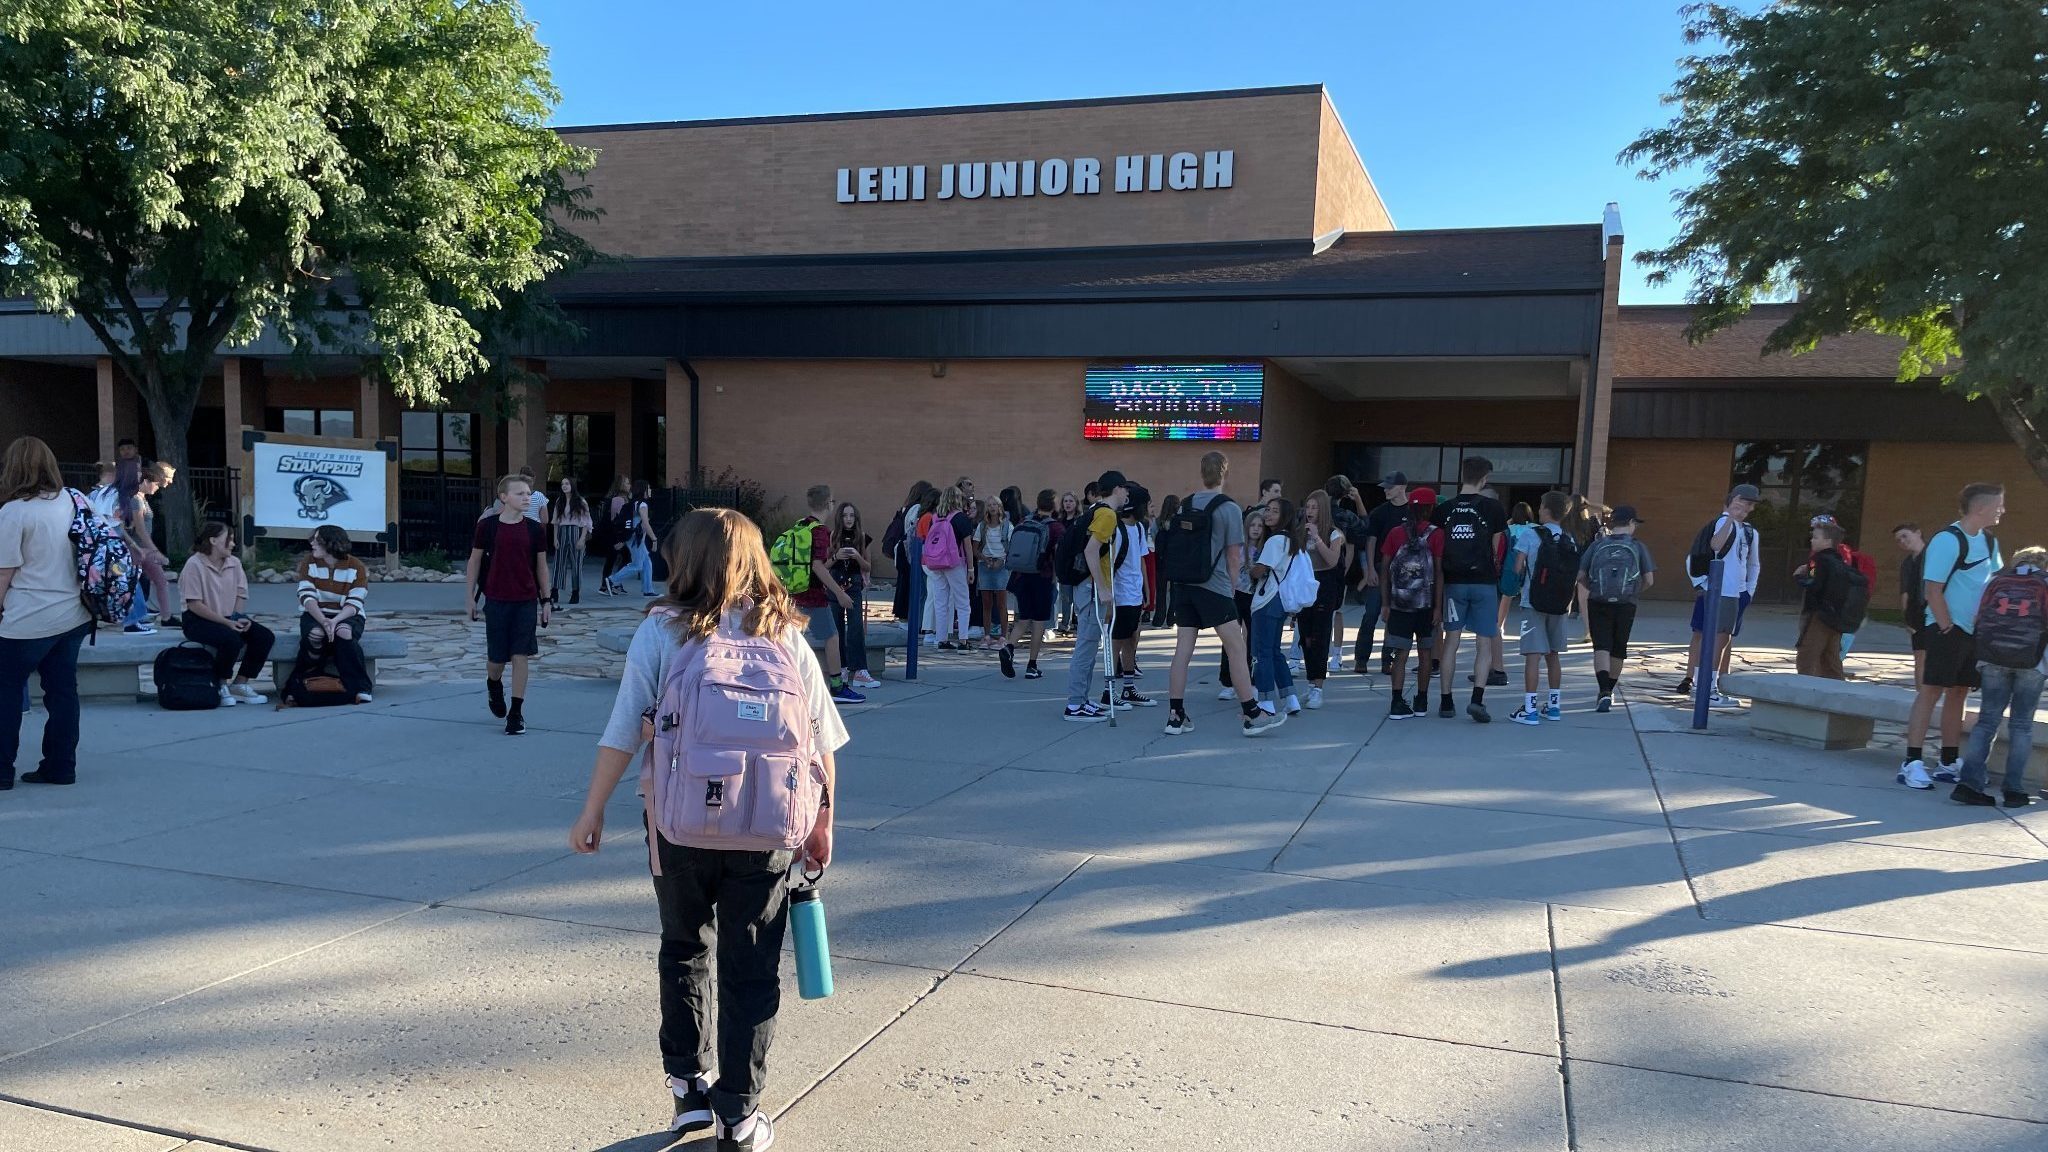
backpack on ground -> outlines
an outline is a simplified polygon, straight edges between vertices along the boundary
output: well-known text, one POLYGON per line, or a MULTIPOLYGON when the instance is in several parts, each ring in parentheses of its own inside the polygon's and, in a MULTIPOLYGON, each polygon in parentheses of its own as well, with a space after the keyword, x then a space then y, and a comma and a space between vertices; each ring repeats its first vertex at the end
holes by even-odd
POLYGON ((1305 550, 1295 550, 1290 556, 1286 567, 1279 576, 1277 593, 1283 609, 1289 613, 1297 613, 1312 607, 1316 602, 1320 587, 1311 561, 1306 560, 1305 550))
POLYGON ((1830 565, 1833 570, 1833 576, 1825 582, 1816 612, 1822 624, 1835 631, 1846 634, 1856 632, 1863 624, 1870 602, 1871 582, 1859 568, 1843 560, 1838 551, 1830 565))
POLYGON ((338 676, 322 669, 310 675, 294 676, 288 680, 280 695, 279 708, 292 707, 323 707, 355 704, 355 695, 349 692, 338 676))
POLYGON ((1005 569, 1012 573, 1037 573, 1042 566, 1049 543, 1050 533, 1046 520, 1026 519, 1011 529, 1005 560, 1005 569))
POLYGON ((772 569, 791 595, 803 594, 811 588, 814 576, 812 569, 815 530, 820 526, 819 522, 808 518, 793 525, 777 536, 769 548, 772 569))
POLYGON ((1086 546, 1091 536, 1089 526, 1097 509, 1107 506, 1098 503, 1085 510, 1067 529, 1060 540, 1055 553, 1055 577, 1062 586, 1077 586, 1091 579, 1086 558, 1086 546))
POLYGON ((157 653, 153 665, 159 707, 168 710, 206 710, 220 707, 221 682, 214 674, 214 652, 194 641, 187 640, 157 653))
POLYGON ((1204 507, 1194 507, 1192 495, 1182 502, 1175 514, 1162 525, 1155 544, 1159 577, 1169 583, 1195 585, 1206 583, 1214 573, 1222 552, 1212 547, 1216 513, 1221 507, 1235 505, 1230 498, 1218 492, 1204 507))
POLYGON ((132 612, 140 587, 141 571, 119 529, 100 517, 88 501, 74 489, 66 489, 74 507, 69 533, 72 544, 81 600, 96 624, 120 625, 132 612))
POLYGON ((1580 559, 1577 541, 1567 532, 1552 533, 1539 526, 1538 531, 1542 538, 1528 573, 1528 591, 1530 607, 1536 612, 1552 615, 1562 615, 1569 611, 1573 603, 1580 559))
POLYGON ((954 529, 951 515, 941 516, 935 514, 924 538, 921 562, 923 567, 937 571, 962 567, 964 560, 958 536, 954 529))
POLYGON ((1455 503, 1444 506, 1440 526, 1447 534, 1444 545, 1443 564, 1446 581, 1451 582, 1492 578, 1494 562, 1490 545, 1491 534, 1484 517, 1476 505, 1469 503, 1455 503))
POLYGON ((1611 604, 1632 603, 1639 592, 1642 575, 1639 552, 1630 538, 1610 536, 1597 540, 1587 552, 1584 569, 1590 601, 1611 604))
MULTIPOLYGON (((746 635, 727 616, 708 638, 690 641, 671 654, 653 713, 655 733, 641 774, 648 824, 673 844, 703 849, 760 852, 795 849, 808 837, 822 804, 823 773, 800 660, 778 638, 746 635)), ((654 872, 661 875, 659 852, 650 851, 654 872)))
POLYGON ((1404 611, 1432 611, 1435 603, 1435 564, 1429 541, 1435 529, 1425 525, 1417 536, 1415 527, 1409 526, 1409 537, 1396 552, 1389 562, 1387 580, 1390 602, 1393 608, 1404 611))
POLYGON ((2009 568, 1991 577, 1979 605, 1975 636, 1977 658, 2005 668, 2030 669, 2038 665, 2048 645, 2048 581, 2039 573, 2022 574, 2009 568))

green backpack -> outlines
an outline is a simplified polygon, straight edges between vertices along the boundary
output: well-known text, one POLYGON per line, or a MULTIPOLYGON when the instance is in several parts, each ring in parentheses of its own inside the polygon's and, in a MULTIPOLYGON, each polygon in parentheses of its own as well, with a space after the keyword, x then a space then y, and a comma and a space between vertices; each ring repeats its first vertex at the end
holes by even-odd
POLYGON ((812 587, 814 531, 821 526, 819 521, 806 519, 794 525, 776 537, 769 550, 771 565, 791 596, 807 592, 812 587))

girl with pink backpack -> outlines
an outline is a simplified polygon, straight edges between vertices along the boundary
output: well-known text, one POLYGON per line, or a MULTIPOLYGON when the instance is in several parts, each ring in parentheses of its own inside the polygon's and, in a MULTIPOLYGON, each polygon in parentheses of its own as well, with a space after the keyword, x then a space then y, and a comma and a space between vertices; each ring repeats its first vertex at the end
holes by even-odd
POLYGON ((672 1100, 671 1132, 687 1133, 713 1127, 721 1152, 759 1152, 773 1141, 773 1127, 759 1106, 781 990, 777 965, 788 922, 788 880, 793 866, 817 875, 831 862, 834 753, 849 740, 817 660, 803 636, 804 617, 774 573, 758 527, 731 509, 690 511, 673 529, 666 544, 670 575, 665 591, 632 637, 612 715, 600 742, 585 807, 569 836, 574 852, 598 851, 609 797, 638 757, 650 862, 663 930, 658 962, 661 1014, 659 1044, 672 1100), (712 939, 717 941, 717 1036, 710 1036, 712 939))

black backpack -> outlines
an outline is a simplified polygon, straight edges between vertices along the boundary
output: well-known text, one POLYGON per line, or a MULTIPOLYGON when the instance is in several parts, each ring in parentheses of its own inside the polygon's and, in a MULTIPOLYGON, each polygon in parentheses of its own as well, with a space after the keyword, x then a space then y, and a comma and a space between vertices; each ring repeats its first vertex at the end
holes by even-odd
POLYGON ((195 641, 187 640, 174 647, 159 651, 153 665, 159 705, 166 710, 207 710, 219 707, 221 683, 215 676, 213 652, 195 641))
POLYGON ((1097 510, 1107 506, 1097 503, 1084 510, 1063 535, 1055 554, 1055 577, 1061 585, 1076 586, 1090 579, 1086 557, 1086 546, 1090 537, 1088 528, 1097 510))
POLYGON ((1854 566, 1843 561, 1838 554, 1824 554, 1815 561, 1817 570, 1824 564, 1827 570, 1816 611, 1821 622, 1830 629, 1845 634, 1856 633, 1864 622, 1870 602, 1870 583, 1867 577, 1854 566))
POLYGON ((1444 506, 1438 525, 1446 532, 1443 557, 1444 576, 1447 583, 1476 582, 1492 583, 1495 578, 1491 541, 1491 531, 1478 507, 1468 501, 1444 506))
POLYGON ((1161 526, 1156 546, 1159 578, 1172 584, 1201 585, 1210 579, 1222 557, 1221 551, 1212 549, 1216 514, 1219 508, 1236 505, 1228 496, 1218 493, 1205 506, 1198 508, 1193 505, 1191 496, 1180 504, 1178 511, 1161 526))
POLYGON ((1575 597, 1575 588, 1580 566, 1580 553, 1576 539, 1568 533, 1550 533, 1547 528, 1538 527, 1541 538, 1529 575, 1527 590, 1531 608, 1540 613, 1560 616, 1569 611, 1575 597))
POLYGON ((1689 579, 1702 580, 1708 577, 1713 560, 1726 557, 1736 545, 1747 525, 1739 523, 1719 552, 1713 551, 1712 540, 1720 516, 1716 516, 1705 524, 1695 536, 1686 558, 1686 568, 1689 579))

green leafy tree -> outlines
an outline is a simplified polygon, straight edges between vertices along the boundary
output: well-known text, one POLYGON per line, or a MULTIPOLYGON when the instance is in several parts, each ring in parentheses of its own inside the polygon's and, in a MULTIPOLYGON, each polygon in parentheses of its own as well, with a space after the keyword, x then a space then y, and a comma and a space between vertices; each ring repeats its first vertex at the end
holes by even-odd
MULTIPOLYGON (((144 400, 162 459, 181 468, 200 385, 217 351, 273 331, 302 351, 371 353, 382 377, 410 403, 433 404, 449 385, 486 373, 488 344, 546 311, 526 290, 589 253, 562 224, 589 215, 579 177, 593 161, 546 126, 558 97, 531 24, 510 0, 11 0, 0 6, 0 295, 24 296, 88 325, 144 400)), ((173 548, 186 546, 193 528, 190 501, 169 500, 163 510, 173 548)))
POLYGON ((1647 132, 1621 154, 1647 177, 1701 178, 1677 196, 1679 232, 1671 245, 1639 255, 1657 284, 1676 274, 1691 277, 1695 340, 1729 324, 1776 289, 1796 288, 1796 306, 1767 341, 1766 352, 1806 351, 1825 337, 1866 330, 1902 337, 1901 380, 1941 372, 1949 385, 1990 405, 2037 475, 2048 483, 2048 91, 2048 7, 2038 0, 1782 0, 1763 7, 1704 2, 1683 10, 1691 54, 1666 102, 1677 111, 1669 125, 1647 132))

